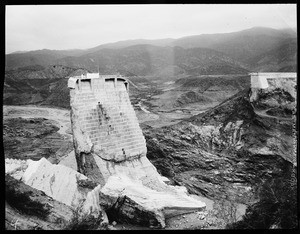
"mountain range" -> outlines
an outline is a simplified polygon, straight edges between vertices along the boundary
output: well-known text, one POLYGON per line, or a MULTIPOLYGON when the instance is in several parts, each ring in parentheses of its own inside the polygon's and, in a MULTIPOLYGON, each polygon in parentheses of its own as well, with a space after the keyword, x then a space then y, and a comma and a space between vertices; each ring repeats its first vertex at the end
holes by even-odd
POLYGON ((151 40, 142 39, 121 41, 113 43, 103 44, 96 47, 84 50, 48 50, 48 49, 25 52, 17 52, 6 55, 6 71, 19 69, 26 70, 34 66, 39 65, 39 71, 54 65, 60 65, 71 68, 76 68, 85 69, 91 72, 110 73, 114 73, 118 72, 128 76, 142 76, 146 75, 162 77, 167 76, 201 75, 204 74, 244 74, 250 72, 255 72, 296 71, 297 41, 297 37, 296 30, 290 29, 282 29, 280 30, 268 28, 257 27, 232 33, 204 34, 191 36, 174 39, 169 38, 165 39, 151 40))
MULTIPOLYGON (((69 108, 69 92, 67 88, 67 79, 61 79, 88 72, 100 72, 100 74, 112 74, 119 73, 128 77, 134 82, 139 78, 146 78, 148 88, 153 83, 156 89, 166 82, 175 82, 175 87, 179 86, 183 89, 181 82, 188 82, 192 84, 183 90, 170 90, 165 95, 170 102, 170 106, 181 106, 194 101, 205 101, 207 97, 198 90, 194 91, 193 87, 200 87, 204 85, 197 82, 205 82, 210 85, 207 89, 225 90, 232 84, 224 77, 229 76, 229 80, 247 76, 246 81, 242 86, 249 85, 249 72, 295 72, 297 67, 297 39, 296 30, 288 29, 279 30, 267 28, 253 28, 237 32, 218 34, 205 34, 173 39, 146 40, 142 39, 122 41, 113 43, 105 44, 85 50, 50 50, 46 49, 26 52, 17 52, 6 55, 6 66, 3 95, 4 104, 13 105, 36 104, 51 105, 69 108), (206 80, 197 78, 208 76, 206 80), (220 78, 213 79, 212 75, 220 78)), ((230 94, 241 90, 239 85, 234 84, 230 94)), ((215 98, 215 96, 209 92, 209 98, 215 98)), ((137 91, 138 97, 141 91, 137 91)), ((217 94, 221 92, 212 91, 217 94)))

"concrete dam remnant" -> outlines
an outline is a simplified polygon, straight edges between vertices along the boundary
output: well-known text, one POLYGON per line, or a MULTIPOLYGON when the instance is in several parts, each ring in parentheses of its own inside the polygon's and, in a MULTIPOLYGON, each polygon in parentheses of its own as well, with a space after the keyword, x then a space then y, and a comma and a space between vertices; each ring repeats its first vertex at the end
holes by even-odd
POLYGON ((251 79, 251 88, 252 94, 249 101, 253 101, 257 99, 258 97, 259 92, 263 91, 264 92, 270 92, 274 90, 279 88, 287 92, 294 98, 296 98, 296 91, 297 73, 289 72, 261 72, 257 73, 250 73, 251 79))
POLYGON ((205 209, 205 203, 188 196, 186 189, 180 186, 171 186, 164 183, 164 178, 158 173, 156 169, 146 157, 147 150, 146 146, 146 142, 134 111, 133 107, 130 102, 128 91, 130 86, 125 77, 118 75, 99 75, 99 73, 86 73, 88 74, 69 78, 68 85, 70 91, 71 121, 76 159, 79 172, 91 179, 97 182, 102 186, 101 192, 115 198, 125 196, 135 202, 143 209, 154 213, 160 226, 165 227, 165 218, 179 214, 191 212, 205 209))
MULTIPOLYGON (((126 163, 130 161, 132 165, 136 165, 141 164, 147 151, 145 139, 140 128, 133 108, 130 102, 127 90, 128 88, 128 83, 124 77, 113 75, 100 76, 98 73, 89 73, 85 76, 77 77, 70 77, 68 85, 70 89, 71 119, 75 152, 79 172, 84 174, 100 182, 104 185, 110 175, 113 175, 118 168, 115 168, 115 163, 125 168, 127 167, 126 163)), ((151 171, 151 166, 148 166, 151 171)))

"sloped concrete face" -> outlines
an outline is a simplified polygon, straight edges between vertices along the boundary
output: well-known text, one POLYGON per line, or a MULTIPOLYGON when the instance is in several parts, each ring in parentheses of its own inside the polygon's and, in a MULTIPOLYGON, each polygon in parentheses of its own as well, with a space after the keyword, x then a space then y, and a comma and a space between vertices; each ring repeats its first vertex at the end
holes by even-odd
POLYGON ((140 128, 133 108, 130 102, 126 85, 126 81, 123 77, 111 76, 101 77, 95 78, 94 74, 88 74, 84 77, 80 77, 74 82, 75 77, 70 78, 69 86, 70 90, 71 118, 74 146, 78 170, 89 177, 99 181, 100 183, 104 184, 108 177, 112 174, 108 168, 115 163, 120 163, 140 158, 146 155, 146 148, 145 139, 140 128), (89 168, 92 164, 93 169, 89 168))
POLYGON ((269 87, 266 77, 261 75, 258 73, 252 73, 251 76, 251 88, 264 89, 268 88, 269 87))
POLYGON ((126 175, 130 178, 139 180, 146 185, 152 186, 162 183, 162 180, 155 168, 146 157, 146 142, 134 111, 129 99, 128 90, 128 83, 123 77, 113 76, 101 76, 93 74, 88 74, 79 78, 74 82, 74 77, 70 78, 70 87, 71 119, 72 125, 74 145, 78 169, 82 173, 104 185, 110 176, 121 173, 126 175))
MULTIPOLYGON (((73 130, 78 128, 79 132, 74 132, 76 136, 73 140, 77 141, 77 137, 84 138, 77 142, 78 150, 82 152, 89 152, 92 143, 93 150, 97 155, 105 160, 118 162, 125 161, 131 158, 136 158, 146 154, 145 140, 137 120, 133 107, 131 106, 127 90, 124 84, 124 78, 120 78, 113 76, 110 78, 94 78, 78 79, 75 87, 71 89, 72 124, 73 130)), ((88 74, 88 77, 95 77, 88 74)))
POLYGON ((112 197, 125 196, 131 199, 144 209, 153 211, 156 215, 158 221, 163 228, 165 215, 170 216, 178 214, 179 209, 182 213, 205 209, 205 203, 199 201, 188 196, 184 187, 170 186, 164 183, 165 178, 161 177, 156 169, 146 157, 147 150, 146 146, 146 142, 129 98, 128 91, 128 82, 123 77, 113 76, 88 75, 76 78, 72 77, 69 83, 70 92, 71 118, 74 145, 78 169, 78 171, 101 184, 104 188, 100 189, 102 193, 112 197))

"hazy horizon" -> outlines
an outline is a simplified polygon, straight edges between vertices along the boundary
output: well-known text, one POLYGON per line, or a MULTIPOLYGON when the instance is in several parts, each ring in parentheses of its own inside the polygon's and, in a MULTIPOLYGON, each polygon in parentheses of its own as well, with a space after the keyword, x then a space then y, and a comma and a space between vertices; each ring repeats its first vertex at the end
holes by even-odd
POLYGON ((6 17, 5 40, 6 54, 22 51, 24 52, 47 49, 52 50, 58 50, 89 49, 104 44, 122 41, 143 39, 147 40, 172 39, 196 35, 237 32, 255 27, 264 27, 276 29, 290 28, 297 31, 296 4, 169 4, 157 5, 153 4, 147 5, 139 5, 46 5, 6 6, 6 17))

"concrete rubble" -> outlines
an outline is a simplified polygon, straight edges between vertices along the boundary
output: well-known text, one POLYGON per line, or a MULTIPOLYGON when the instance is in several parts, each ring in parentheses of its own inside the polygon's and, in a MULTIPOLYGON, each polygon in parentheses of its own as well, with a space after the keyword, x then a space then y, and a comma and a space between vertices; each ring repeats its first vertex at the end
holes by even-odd
POLYGON ((51 164, 47 159, 43 158, 38 161, 28 160, 5 159, 5 172, 15 178, 36 189, 43 191, 48 196, 71 207, 75 210, 79 208, 81 209, 82 215, 93 215, 94 217, 104 216, 104 222, 108 223, 108 221, 105 213, 101 208, 98 193, 92 189, 84 188, 80 187, 78 181, 91 181, 86 176, 66 166, 51 164))
MULTIPOLYGON (((104 216, 104 222, 108 223, 108 219, 101 206, 110 207, 114 205, 119 198, 126 198, 134 202, 128 206, 128 204, 122 207, 118 207, 123 214, 137 215, 129 212, 133 206, 141 213, 150 216, 148 224, 154 227, 165 227, 165 218, 204 209, 203 203, 188 196, 185 188, 177 186, 169 186, 161 182, 161 188, 155 190, 143 185, 141 181, 130 178, 125 174, 119 173, 113 176, 110 176, 107 182, 104 186, 99 185, 92 189, 81 188, 78 183, 78 180, 83 180, 90 181, 90 179, 70 168, 60 165, 51 164, 47 159, 43 158, 38 161, 29 160, 20 162, 19 160, 6 160, 7 162, 12 161, 14 166, 9 166, 12 168, 17 168, 18 164, 22 163, 26 165, 26 169, 22 170, 21 180, 26 184, 36 189, 43 191, 46 195, 51 197, 56 200, 74 208, 81 206, 83 214, 91 214, 98 218, 100 214, 104 216), (99 200, 104 197, 102 201, 99 200)), ((14 178, 20 178, 20 173, 11 173, 14 178)), ((146 221, 141 219, 140 225, 146 221)), ((5 170, 9 173, 9 167, 5 170)))
POLYGON ((11 175, 13 175, 14 178, 18 179, 18 180, 22 178, 22 176, 27 168, 28 166, 28 161, 30 160, 20 160, 8 158, 6 158, 5 161, 5 173, 11 175))

